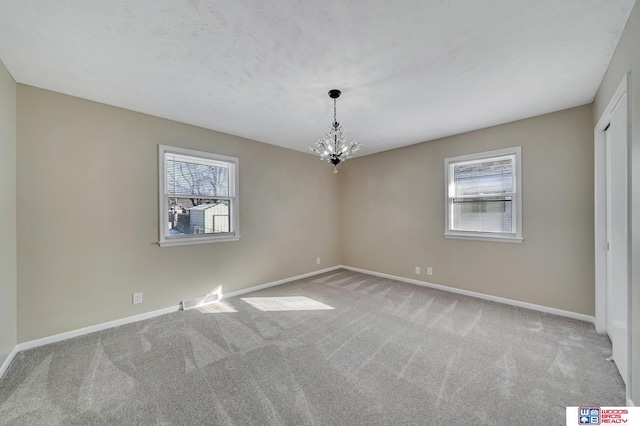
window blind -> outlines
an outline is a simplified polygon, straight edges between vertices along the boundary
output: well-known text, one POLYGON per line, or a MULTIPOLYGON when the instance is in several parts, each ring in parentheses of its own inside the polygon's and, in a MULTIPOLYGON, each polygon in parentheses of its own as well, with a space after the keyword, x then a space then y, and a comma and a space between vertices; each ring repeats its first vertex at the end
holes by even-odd
POLYGON ((506 156, 504 157, 470 161, 451 164, 453 181, 452 214, 451 229, 459 231, 498 233, 513 233, 513 197, 515 193, 514 165, 516 156, 506 156))
POLYGON ((166 153, 166 191, 169 196, 174 197, 189 197, 193 196, 206 197, 230 197, 230 165, 224 162, 193 157, 178 154, 166 153))

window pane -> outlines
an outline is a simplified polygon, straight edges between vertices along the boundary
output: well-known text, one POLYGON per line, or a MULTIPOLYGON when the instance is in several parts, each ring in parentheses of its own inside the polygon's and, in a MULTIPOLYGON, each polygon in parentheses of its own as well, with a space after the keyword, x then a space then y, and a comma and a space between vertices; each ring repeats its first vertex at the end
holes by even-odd
POLYGON ((193 198, 169 198, 167 208, 168 232, 168 236, 177 235, 207 234, 226 233, 230 233, 230 205, 229 200, 203 199, 193 198))
POLYGON ((452 220, 453 220, 452 230, 461 231, 489 232, 498 233, 513 233, 512 214, 512 197, 494 197, 496 198, 476 199, 454 199, 453 202, 452 220))
POLYGON ((514 192, 513 179, 513 160, 509 158, 495 161, 491 161, 477 162, 469 164, 458 164, 454 165, 455 197, 491 195, 509 193, 514 192))
POLYGON ((194 158, 192 162, 187 160, 191 157, 167 154, 166 159, 166 163, 167 177, 166 178, 167 186, 166 190, 168 194, 184 195, 189 194, 204 196, 220 196, 224 197, 229 196, 229 165, 222 162, 210 162, 207 164, 202 160, 194 158))

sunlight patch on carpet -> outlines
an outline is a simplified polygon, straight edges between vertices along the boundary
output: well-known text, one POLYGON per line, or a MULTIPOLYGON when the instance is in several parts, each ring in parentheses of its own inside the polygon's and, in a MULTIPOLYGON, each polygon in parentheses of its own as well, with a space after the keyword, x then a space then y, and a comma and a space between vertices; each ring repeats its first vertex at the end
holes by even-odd
POLYGON ((325 304, 303 296, 293 296, 289 297, 261 297, 243 298, 241 299, 256 308, 262 311, 290 311, 313 310, 329 310, 334 308, 325 304))

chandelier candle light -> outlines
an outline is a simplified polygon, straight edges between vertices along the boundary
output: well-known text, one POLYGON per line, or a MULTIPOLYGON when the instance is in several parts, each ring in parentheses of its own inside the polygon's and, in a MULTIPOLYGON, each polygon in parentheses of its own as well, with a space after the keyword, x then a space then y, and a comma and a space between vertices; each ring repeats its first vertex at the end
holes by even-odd
POLYGON ((361 143, 357 141, 347 142, 342 129, 336 118, 336 100, 341 94, 341 90, 333 89, 328 92, 329 96, 334 100, 334 119, 330 133, 324 133, 325 137, 316 141, 314 147, 308 147, 311 151, 320 156, 321 160, 325 160, 334 165, 334 173, 337 173, 337 165, 351 158, 354 153, 360 149, 361 143))

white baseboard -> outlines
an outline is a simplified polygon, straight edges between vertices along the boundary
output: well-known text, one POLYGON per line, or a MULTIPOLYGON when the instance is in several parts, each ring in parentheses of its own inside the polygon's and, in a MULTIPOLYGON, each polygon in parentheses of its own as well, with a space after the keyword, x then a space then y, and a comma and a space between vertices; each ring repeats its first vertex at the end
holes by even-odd
POLYGON ((595 319, 593 316, 563 310, 529 303, 475 292, 422 281, 363 269, 342 265, 341 267, 345 269, 366 274, 395 280, 426 287, 477 298, 528 309, 556 315, 584 321, 594 323, 595 319))
POLYGON ((17 345, 18 351, 21 351, 61 341, 80 336, 115 327, 132 323, 178 311, 181 305, 177 305, 128 317, 123 318, 70 331, 42 338, 21 343, 17 345))
MULTIPOLYGON (((181 305, 178 305, 137 315, 111 321, 46 337, 18 344, 14 350, 3 364, 0 373, 3 373, 17 352, 53 343, 107 329, 144 320, 174 312, 181 310, 181 305)), ((309 277, 341 268, 340 265, 292 277, 247 288, 221 295, 223 299, 236 296, 262 289, 309 277)))
POLYGON ((16 355, 19 351, 19 350, 17 346, 15 346, 4 361, 0 367, 0 379, 2 379, 10 364, 16 355))
POLYGON ((248 293, 267 288, 302 279, 343 268, 344 267, 340 265, 331 267, 296 276, 287 278, 280 280, 259 285, 235 291, 229 293, 223 294, 222 299, 227 298, 234 297, 248 293))

